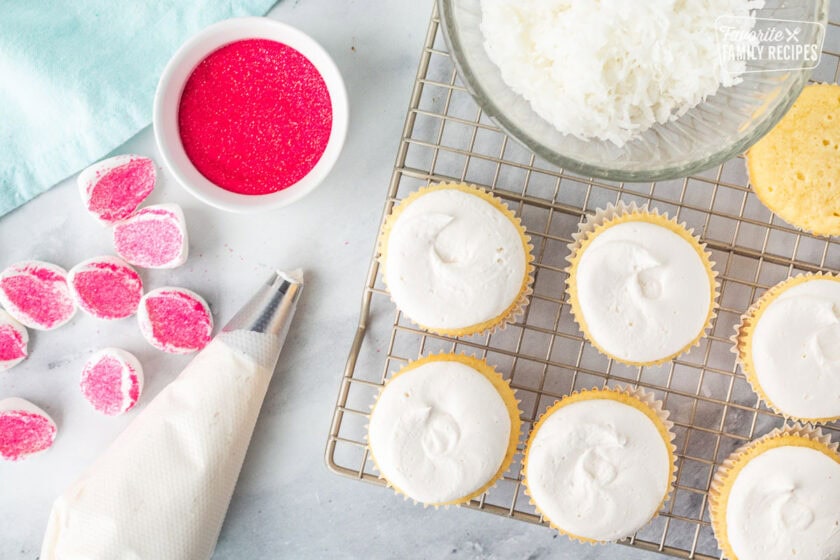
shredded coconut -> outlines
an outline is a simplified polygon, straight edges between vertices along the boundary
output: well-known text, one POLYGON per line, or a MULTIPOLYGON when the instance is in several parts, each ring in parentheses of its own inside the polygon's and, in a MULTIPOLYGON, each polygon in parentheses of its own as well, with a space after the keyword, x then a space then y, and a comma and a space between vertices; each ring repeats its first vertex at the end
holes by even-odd
POLYGON ((723 16, 740 16, 746 31, 754 26, 753 10, 763 6, 763 0, 481 0, 484 44, 489 57, 500 69, 503 80, 530 103, 533 110, 562 132, 586 140, 597 137, 621 146, 657 123, 663 124, 679 117, 719 89, 739 83, 746 66, 743 62, 722 64, 715 27, 716 18, 723 16))

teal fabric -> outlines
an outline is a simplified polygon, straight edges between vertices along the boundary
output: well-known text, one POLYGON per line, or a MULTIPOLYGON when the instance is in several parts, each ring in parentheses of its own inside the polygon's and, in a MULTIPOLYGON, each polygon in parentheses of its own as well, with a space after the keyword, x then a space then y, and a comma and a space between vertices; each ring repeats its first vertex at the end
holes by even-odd
POLYGON ((0 216, 10 211, 111 152, 151 122, 153 98, 158 79, 167 61, 184 41, 209 24, 231 17, 264 14, 277 0, 0 0, 0 216))

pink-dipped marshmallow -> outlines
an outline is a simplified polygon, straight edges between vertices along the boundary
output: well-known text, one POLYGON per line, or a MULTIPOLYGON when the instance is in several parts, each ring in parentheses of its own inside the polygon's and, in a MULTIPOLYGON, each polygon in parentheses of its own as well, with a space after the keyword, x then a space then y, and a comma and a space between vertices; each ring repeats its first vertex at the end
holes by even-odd
POLYGON ((68 274, 68 284, 74 300, 81 309, 94 317, 102 319, 120 319, 133 315, 136 311, 143 294, 143 285, 139 274, 122 259, 111 256, 103 256, 86 260, 73 267, 68 274))
POLYGON ((145 207, 129 218, 115 225, 113 231, 113 239, 116 252, 129 263, 138 267, 159 269, 174 268, 184 263, 188 256, 188 238, 183 210, 176 204, 159 204, 145 207))
POLYGON ((82 171, 78 178, 78 184, 85 208, 104 225, 112 225, 131 216, 155 187, 156 173, 154 162, 150 158, 134 155, 119 155, 96 163, 82 171))
POLYGON ((142 366, 135 356, 128 352, 117 348, 105 348, 92 355, 84 364, 81 377, 80 386, 83 395, 96 410, 104 414, 113 416, 121 414, 133 408, 141 394, 144 380, 142 366))
POLYGON ((15 461, 23 459, 46 450, 51 447, 56 437, 57 429, 55 422, 42 410, 30 402, 20 398, 13 397, 0 400, 0 459, 15 461))
POLYGON ((176 354, 185 354, 200 350, 211 340, 213 326, 213 320, 208 305, 198 294, 184 288, 164 287, 148 292, 141 301, 138 312, 138 319, 142 335, 153 346, 165 352, 176 354))
POLYGON ((0 273, 0 303, 12 317, 27 327, 39 330, 49 330, 57 328, 66 323, 72 318, 76 310, 67 282, 67 273, 64 269, 53 264, 39 261, 23 261, 10 266, 0 273))
POLYGON ((10 369, 25 359, 28 354, 28 342, 29 338, 27 329, 6 312, 0 309, 0 371, 4 371, 10 369))

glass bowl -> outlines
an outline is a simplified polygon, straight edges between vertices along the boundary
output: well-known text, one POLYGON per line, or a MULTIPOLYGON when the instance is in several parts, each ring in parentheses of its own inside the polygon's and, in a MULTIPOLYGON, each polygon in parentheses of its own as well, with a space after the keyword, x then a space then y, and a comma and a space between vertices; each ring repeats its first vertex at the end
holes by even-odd
MULTIPOLYGON (((607 141, 597 139, 583 140, 560 132, 535 112, 527 101, 504 82, 497 66, 491 60, 483 47, 484 37, 480 28, 482 13, 480 0, 437 0, 444 35, 460 77, 486 115, 512 137, 549 162, 578 174, 615 181, 646 182, 682 177, 717 165, 744 152, 774 126, 788 110, 807 82, 811 72, 806 62, 799 62, 797 68, 780 70, 765 62, 748 62, 742 83, 718 91, 677 119, 663 125, 655 125, 621 147, 607 141)), ((800 37, 803 43, 818 43, 827 19, 829 0, 805 0, 798 2, 783 0, 766 0, 765 7, 756 11, 756 18, 765 19, 756 27, 772 25, 772 20, 807 22, 800 37)))

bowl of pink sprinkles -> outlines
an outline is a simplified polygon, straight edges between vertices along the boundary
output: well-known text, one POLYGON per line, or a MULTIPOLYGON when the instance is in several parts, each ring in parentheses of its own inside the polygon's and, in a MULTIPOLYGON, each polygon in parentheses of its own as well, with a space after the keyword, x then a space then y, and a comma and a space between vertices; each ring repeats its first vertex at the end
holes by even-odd
POLYGON ((187 190, 204 202, 220 209, 240 213, 261 211, 286 206, 314 190, 328 175, 338 158, 345 139, 348 123, 348 104, 346 90, 338 69, 326 51, 310 37, 295 28, 267 18, 250 17, 229 19, 208 27, 185 43, 170 60, 161 77, 155 97, 153 116, 155 137, 166 167, 187 190))

